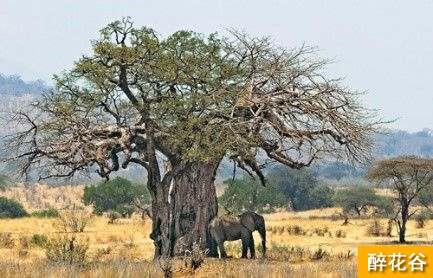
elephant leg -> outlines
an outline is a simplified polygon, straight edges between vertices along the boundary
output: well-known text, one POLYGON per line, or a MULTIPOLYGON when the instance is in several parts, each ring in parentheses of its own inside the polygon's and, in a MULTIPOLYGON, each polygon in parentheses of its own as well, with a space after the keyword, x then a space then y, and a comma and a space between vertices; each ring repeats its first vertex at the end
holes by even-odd
POLYGON ((247 254, 248 248, 250 244, 251 238, 252 238, 251 235, 252 234, 246 233, 242 236, 242 257, 240 258, 247 258, 247 254))
POLYGON ((250 253, 251 259, 255 259, 256 258, 255 251, 255 245, 253 236, 251 234, 250 245, 249 243, 250 253))
POLYGON ((220 251, 220 257, 223 258, 227 258, 227 254, 224 247, 224 242, 218 242, 218 246, 220 251))

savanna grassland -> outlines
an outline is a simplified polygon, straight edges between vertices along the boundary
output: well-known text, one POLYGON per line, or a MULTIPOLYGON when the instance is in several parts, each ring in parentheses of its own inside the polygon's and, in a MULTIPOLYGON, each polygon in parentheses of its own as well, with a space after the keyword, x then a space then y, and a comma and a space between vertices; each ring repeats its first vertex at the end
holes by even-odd
MULTIPOLYGON (((265 215, 267 226, 268 250, 266 259, 261 258, 260 251, 258 260, 240 259, 240 242, 226 242, 227 252, 235 258, 224 260, 206 258, 203 264, 195 270, 185 266, 189 258, 179 258, 171 262, 167 261, 156 262, 152 261, 153 253, 153 243, 149 237, 152 222, 135 215, 130 219, 119 219, 110 224, 105 216, 92 216, 82 233, 65 232, 58 218, 40 218, 30 217, 0 220, 0 277, 164 277, 164 273, 172 272, 173 277, 335 277, 355 277, 357 273, 357 245, 389 244, 398 239, 394 226, 391 237, 385 236, 388 224, 387 219, 349 219, 350 224, 342 226, 343 220, 337 208, 299 212, 281 212, 265 215), (72 240, 86 250, 81 266, 58 262, 46 258, 46 248, 34 238, 45 237, 49 240, 72 240)), ((78 201, 82 193, 82 186, 51 188, 44 186, 25 188, 21 186, 0 193, 0 195, 15 198, 23 204, 28 211, 49 207, 62 209, 78 201)), ((417 228, 415 221, 409 221, 407 240, 413 242, 424 243, 433 241, 433 223, 428 222, 424 228, 417 228)), ((258 234, 254 234, 258 250, 260 250, 258 234)))

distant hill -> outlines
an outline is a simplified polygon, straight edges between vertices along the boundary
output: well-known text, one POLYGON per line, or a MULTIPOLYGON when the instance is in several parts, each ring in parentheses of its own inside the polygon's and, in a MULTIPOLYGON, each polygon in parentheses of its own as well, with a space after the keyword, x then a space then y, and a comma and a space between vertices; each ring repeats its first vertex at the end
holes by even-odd
POLYGON ((16 75, 6 76, 0 73, 0 95, 5 96, 16 96, 20 97, 26 95, 38 96, 48 89, 47 85, 41 80, 34 81, 28 82, 23 81, 20 77, 16 75))

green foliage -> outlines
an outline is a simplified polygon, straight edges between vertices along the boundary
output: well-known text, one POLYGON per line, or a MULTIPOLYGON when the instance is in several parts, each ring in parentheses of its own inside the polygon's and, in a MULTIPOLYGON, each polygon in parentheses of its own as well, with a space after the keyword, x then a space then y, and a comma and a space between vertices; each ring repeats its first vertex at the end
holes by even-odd
POLYGON ((308 200, 310 208, 322 208, 331 207, 333 206, 333 202, 334 190, 328 186, 323 185, 319 185, 315 187, 309 192, 308 200))
POLYGON ((310 209, 328 207, 332 206, 332 202, 333 190, 330 188, 325 186, 319 185, 315 173, 306 168, 298 170, 283 166, 278 166, 271 171, 268 177, 269 182, 274 184, 280 188, 280 190, 290 203, 294 210, 306 210, 310 209))
POLYGON ((359 216, 363 213, 367 212, 369 208, 374 207, 380 210, 384 213, 388 213, 392 211, 392 204, 389 199, 378 195, 375 193, 374 189, 368 187, 362 186, 356 186, 348 188, 339 190, 335 192, 334 199, 334 203, 339 206, 342 207, 344 212, 347 213, 354 212, 359 216))
POLYGON ((45 247, 48 241, 48 239, 46 235, 42 234, 33 234, 32 239, 31 237, 30 243, 40 247, 45 247))
POLYGON ((95 214, 100 215, 104 212, 111 210, 115 211, 124 216, 130 216, 133 212, 133 208, 130 208, 136 200, 142 204, 146 204, 150 203, 150 195, 145 185, 144 184, 134 183, 126 179, 119 177, 117 177, 111 180, 103 182, 97 185, 86 186, 84 189, 83 200, 84 204, 89 205, 93 205, 95 214))
POLYGON ((31 215, 32 217, 43 218, 55 218, 60 217, 60 214, 58 210, 54 208, 49 208, 47 209, 41 210, 32 212, 31 215))
POLYGON ((275 208, 286 206, 287 200, 281 192, 278 186, 269 182, 266 187, 263 187, 258 180, 255 180, 249 177, 245 177, 245 178, 233 181, 231 180, 225 182, 226 187, 223 195, 219 199, 219 203, 233 213, 239 213, 248 210, 260 212, 272 212, 275 208))
POLYGON ((5 197, 0 197, 0 219, 3 218, 16 218, 28 216, 28 214, 20 203, 13 199, 9 199, 5 197))
POLYGON ((433 205, 433 188, 428 187, 419 192, 418 199, 421 204, 425 206, 429 206, 433 205))

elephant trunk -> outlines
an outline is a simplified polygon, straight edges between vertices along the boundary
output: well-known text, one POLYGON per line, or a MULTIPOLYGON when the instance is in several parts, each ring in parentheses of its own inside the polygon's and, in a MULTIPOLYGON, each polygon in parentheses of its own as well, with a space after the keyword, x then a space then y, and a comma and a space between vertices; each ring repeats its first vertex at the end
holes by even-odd
POLYGON ((258 230, 258 231, 262 240, 262 250, 263 258, 266 254, 266 230, 264 226, 262 227, 258 230))

